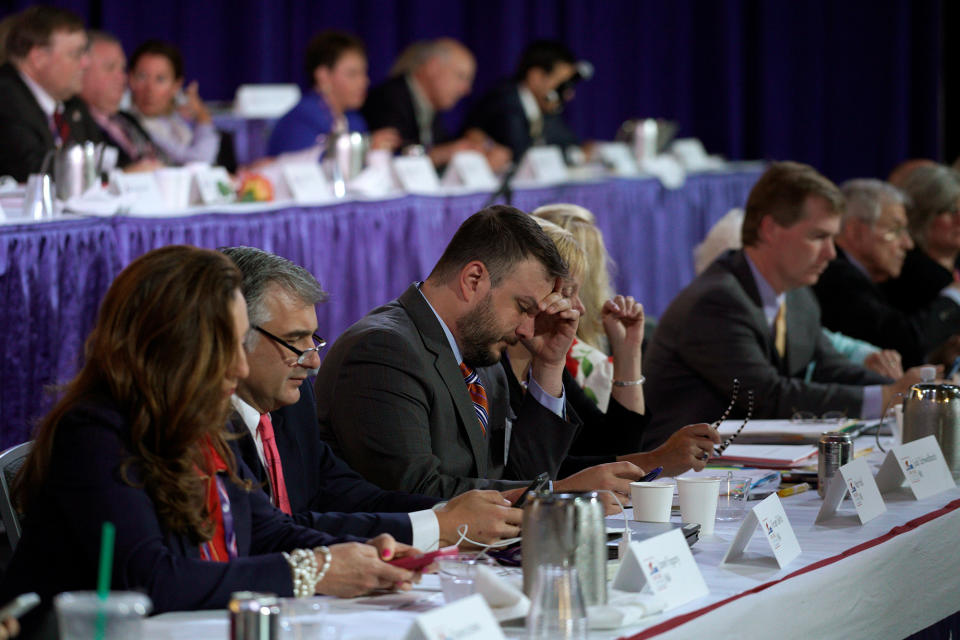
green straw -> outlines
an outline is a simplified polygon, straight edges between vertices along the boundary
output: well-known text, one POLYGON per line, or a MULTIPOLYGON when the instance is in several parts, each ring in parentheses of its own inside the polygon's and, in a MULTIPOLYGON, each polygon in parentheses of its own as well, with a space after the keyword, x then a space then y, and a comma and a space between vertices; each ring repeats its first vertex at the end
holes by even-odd
MULTIPOLYGON (((97 594, 100 601, 105 603, 109 595, 114 551, 115 527, 113 523, 106 521, 102 524, 101 542, 97 588, 97 594)), ((102 605, 97 613, 95 640, 103 640, 106 628, 106 613, 102 605)))

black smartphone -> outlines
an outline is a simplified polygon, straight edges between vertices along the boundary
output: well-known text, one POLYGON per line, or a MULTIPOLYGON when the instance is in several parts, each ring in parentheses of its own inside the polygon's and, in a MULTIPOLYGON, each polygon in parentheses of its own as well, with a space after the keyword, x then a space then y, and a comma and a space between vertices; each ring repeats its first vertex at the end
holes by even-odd
POLYGON ((520 508, 525 504, 526 498, 529 492, 539 492, 550 480, 548 472, 543 472, 538 475, 511 506, 515 508, 520 508))

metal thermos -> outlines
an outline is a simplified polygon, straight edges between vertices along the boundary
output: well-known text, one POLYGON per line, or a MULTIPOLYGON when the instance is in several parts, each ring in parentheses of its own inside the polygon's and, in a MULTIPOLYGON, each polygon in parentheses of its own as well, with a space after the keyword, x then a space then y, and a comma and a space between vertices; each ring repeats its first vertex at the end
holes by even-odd
POLYGON ((840 467, 850 462, 853 458, 853 439, 851 435, 843 432, 826 432, 821 435, 818 446, 818 492, 821 497, 825 496, 830 481, 837 474, 840 467))
POLYGON ((606 533, 603 513, 604 509, 597 492, 566 493, 544 493, 529 497, 524 508, 522 526, 522 560, 524 584, 524 592, 529 596, 533 594, 538 566, 546 565, 576 566, 579 576, 585 605, 605 604, 607 600, 606 573, 607 552, 606 547, 606 533))
POLYGON ((324 154, 322 163, 327 174, 332 183, 334 192, 337 197, 343 197, 346 193, 346 184, 364 169, 366 160, 366 155, 369 149, 369 139, 367 135, 357 132, 338 131, 330 133, 326 138, 324 154))
POLYGON ((231 597, 228 608, 230 613, 230 640, 280 640, 280 600, 274 594, 250 592, 234 592, 231 597))
POLYGON ((97 145, 88 141, 81 143, 72 143, 55 151, 53 158, 53 179, 57 197, 62 200, 67 200, 72 197, 81 195, 98 182, 99 178, 99 164, 103 148, 102 144, 97 145))
POLYGON ((903 406, 903 424, 902 441, 905 443, 931 435, 936 437, 946 462, 955 480, 960 480, 960 387, 950 384, 938 384, 931 382, 923 382, 912 386, 906 396, 903 406))

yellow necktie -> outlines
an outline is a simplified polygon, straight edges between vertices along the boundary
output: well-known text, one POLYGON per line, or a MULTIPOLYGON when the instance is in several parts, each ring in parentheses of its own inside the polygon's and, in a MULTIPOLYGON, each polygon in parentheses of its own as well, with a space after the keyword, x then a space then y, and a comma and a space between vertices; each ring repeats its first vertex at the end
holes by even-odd
POLYGON ((785 357, 786 349, 786 303, 785 297, 781 303, 774 321, 774 341, 776 349, 781 359, 785 357))

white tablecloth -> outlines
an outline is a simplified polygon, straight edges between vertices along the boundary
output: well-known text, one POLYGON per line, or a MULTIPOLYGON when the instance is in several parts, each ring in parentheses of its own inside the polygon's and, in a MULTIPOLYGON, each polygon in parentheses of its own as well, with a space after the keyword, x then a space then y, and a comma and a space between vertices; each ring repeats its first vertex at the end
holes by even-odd
MULTIPOLYGON (((653 637, 664 640, 687 638, 862 638, 867 639, 904 638, 960 610, 960 554, 956 549, 960 525, 960 489, 954 489, 918 502, 906 489, 884 497, 889 511, 861 527, 849 500, 842 505, 839 517, 827 525, 813 525, 821 501, 815 490, 782 499, 803 553, 783 570, 761 563, 748 567, 720 567, 720 561, 740 523, 717 522, 715 535, 701 539, 692 549, 711 594, 681 607, 650 618, 644 624, 611 632, 592 632, 590 638, 653 637), (679 624, 681 616, 716 607, 679 624), (866 548, 854 549, 879 538, 883 540, 866 548), (809 566, 826 561, 825 565, 806 571, 809 566)), ((347 601, 330 599, 330 623, 340 629, 342 639, 402 639, 415 615, 443 603, 436 580, 427 577, 421 587, 409 593, 347 601)), ((146 640, 227 638, 227 617, 223 611, 164 614, 146 621, 146 640)), ((746 549, 759 555, 765 550, 759 531, 746 549)), ((509 638, 524 638, 522 625, 503 627, 509 638)))

